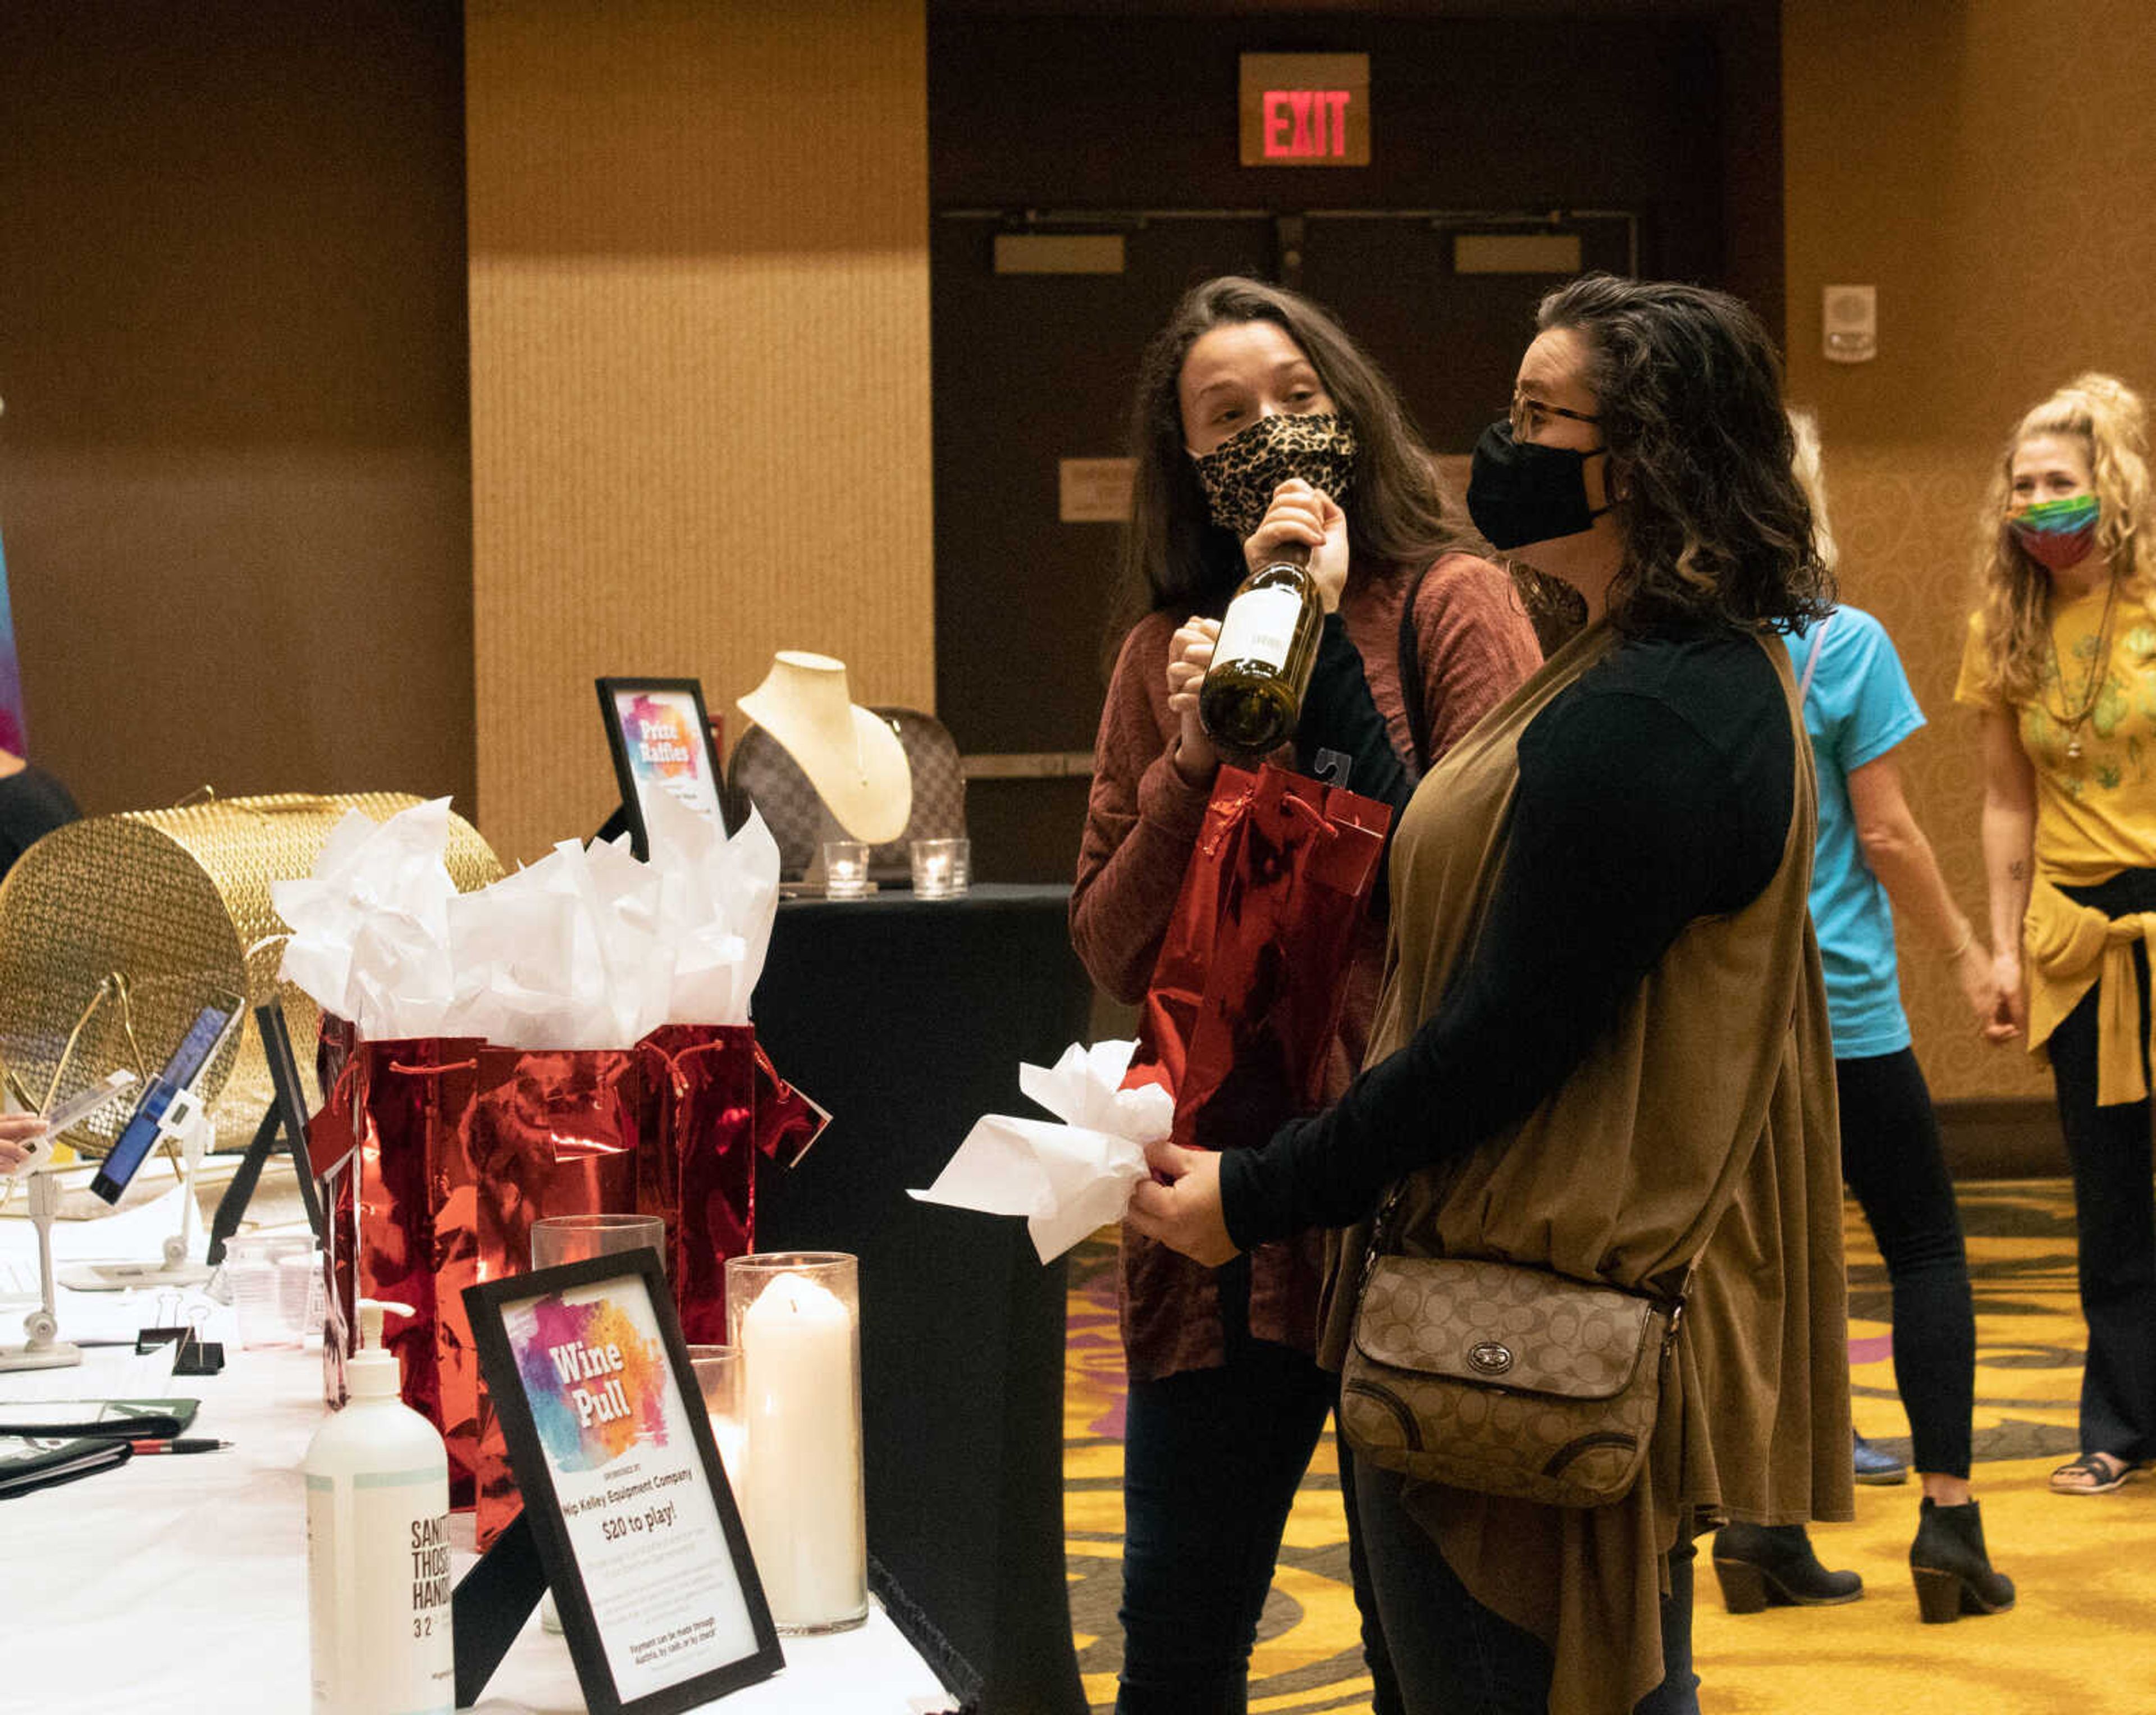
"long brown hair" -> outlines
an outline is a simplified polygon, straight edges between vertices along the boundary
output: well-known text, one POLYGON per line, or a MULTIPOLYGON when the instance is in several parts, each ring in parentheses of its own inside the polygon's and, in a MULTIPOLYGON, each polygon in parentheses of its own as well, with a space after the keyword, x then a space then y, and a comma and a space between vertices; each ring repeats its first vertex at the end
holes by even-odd
POLYGON ((1789 629, 1823 618, 1835 600, 1834 579, 1817 550, 1810 509, 1791 467, 1794 444, 1782 401, 1779 357, 1757 316, 1734 297, 1703 288, 1588 274, 1550 293, 1539 305, 1537 326, 1576 330, 1587 345, 1586 383, 1594 393, 1624 539, 1624 559, 1607 598, 1612 624, 1634 632, 1677 618, 1712 618, 1738 627, 1789 629))
POLYGON ((2149 499, 2146 410, 2138 395, 2113 377, 2091 372, 2081 375, 2024 414, 2007 440, 1994 472, 1979 521, 1976 565, 1989 690, 2011 704, 2027 701, 2038 696, 2050 653, 2051 579, 2048 572, 2021 547, 2007 525, 2013 461, 2022 444, 2041 434, 2074 438, 2087 453, 2100 512, 2095 545, 2114 577, 2144 591, 2156 586, 2156 544, 2142 525, 2149 499))
POLYGON ((1372 360, 1327 311, 1294 292, 1244 277, 1223 275, 1188 291, 1142 357, 1132 406, 1129 444, 1136 465, 1130 520, 1125 531, 1111 649, 1131 624, 1147 611, 1219 614, 1245 571, 1240 542, 1213 521, 1186 446, 1177 389, 1183 363, 1196 341, 1217 327, 1265 320, 1279 325, 1307 358, 1337 409, 1353 425, 1359 449, 1356 478, 1343 501, 1353 558, 1394 576, 1455 549, 1488 552, 1464 521, 1458 522, 1426 450, 1392 386, 1372 360))

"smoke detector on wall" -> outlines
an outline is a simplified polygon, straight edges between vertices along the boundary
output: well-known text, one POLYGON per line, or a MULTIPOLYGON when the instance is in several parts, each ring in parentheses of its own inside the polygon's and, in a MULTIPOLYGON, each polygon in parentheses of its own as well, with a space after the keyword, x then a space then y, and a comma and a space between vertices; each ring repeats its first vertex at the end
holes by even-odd
POLYGON ((1822 288, 1823 356, 1827 361, 1846 363, 1866 362, 1877 356, 1876 287, 1868 285, 1830 285, 1822 288))

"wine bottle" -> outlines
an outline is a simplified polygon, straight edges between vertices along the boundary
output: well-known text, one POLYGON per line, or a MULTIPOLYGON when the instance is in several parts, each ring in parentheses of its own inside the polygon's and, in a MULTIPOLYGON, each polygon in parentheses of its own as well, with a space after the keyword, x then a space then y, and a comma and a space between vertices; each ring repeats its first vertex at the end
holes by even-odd
POLYGON ((1227 608, 1213 657, 1199 692, 1199 721, 1208 735, 1222 751, 1245 759, 1262 757, 1292 737, 1319 649, 1323 608, 1317 584, 1307 568, 1311 549, 1304 543, 1281 545, 1240 585, 1227 608))

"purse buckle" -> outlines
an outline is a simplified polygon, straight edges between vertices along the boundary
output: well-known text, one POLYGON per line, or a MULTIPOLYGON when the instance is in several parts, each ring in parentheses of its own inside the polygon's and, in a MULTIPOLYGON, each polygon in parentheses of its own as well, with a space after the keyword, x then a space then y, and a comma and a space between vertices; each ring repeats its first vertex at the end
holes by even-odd
POLYGON ((1467 1354, 1467 1363, 1479 1376, 1498 1377, 1510 1371, 1515 1361, 1512 1349, 1502 1343, 1495 1341, 1483 1341, 1471 1348, 1467 1354))

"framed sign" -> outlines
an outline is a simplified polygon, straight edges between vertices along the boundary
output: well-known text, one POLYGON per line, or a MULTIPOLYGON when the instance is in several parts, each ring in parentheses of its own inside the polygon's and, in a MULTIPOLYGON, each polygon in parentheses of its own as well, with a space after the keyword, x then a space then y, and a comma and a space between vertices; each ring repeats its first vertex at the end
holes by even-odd
POLYGON ((587 1704, 593 1715, 665 1715, 694 1707, 778 1671, 783 1658, 734 1497, 728 1487, 656 1252, 646 1249, 486 1281, 464 1290, 475 1346, 587 1704))
POLYGON ((655 793, 665 793, 724 829, 719 758, 713 745, 700 682, 694 680, 602 678, 595 680, 619 787, 623 810, 639 858, 649 857, 645 807, 655 793))

